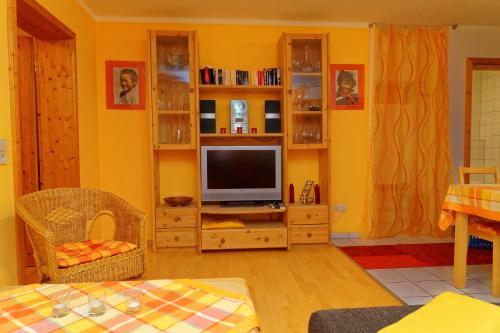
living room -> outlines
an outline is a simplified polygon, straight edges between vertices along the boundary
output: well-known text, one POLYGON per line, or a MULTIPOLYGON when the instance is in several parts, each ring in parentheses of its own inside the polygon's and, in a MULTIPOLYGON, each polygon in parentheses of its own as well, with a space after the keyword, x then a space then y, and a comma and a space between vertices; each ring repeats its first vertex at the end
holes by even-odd
MULTIPOLYGON (((448 261, 428 265, 447 269, 425 271, 447 288, 438 290, 478 296, 493 304, 500 301, 494 290, 500 274, 493 267, 496 242, 489 243, 490 249, 469 249, 469 258, 477 258, 468 269, 465 283, 466 234, 455 243, 451 227, 442 230, 438 223, 442 209, 453 212, 456 206, 442 206, 454 193, 448 192, 448 185, 459 184, 459 166, 498 167, 500 145, 476 148, 476 128, 491 123, 492 141, 500 136, 495 115, 481 121, 474 108, 480 104, 466 84, 481 84, 474 71, 494 72, 500 54, 498 6, 493 0, 476 3, 450 1, 413 3, 315 1, 290 3, 257 1, 250 3, 222 1, 217 3, 77 0, 8 0, 2 4, 0 39, 2 76, 10 79, 0 82, 1 109, 0 139, 4 139, 6 162, 0 165, 2 187, 0 217, 0 287, 39 282, 35 260, 28 258, 30 240, 15 213, 19 196, 53 187, 95 188, 116 195, 144 214, 146 275, 135 280, 242 278, 263 332, 305 332, 312 313, 319 310, 428 304, 437 295, 434 289, 394 270, 424 268, 405 252, 402 264, 389 261, 400 253, 377 257, 374 263, 365 263, 366 254, 355 255, 363 247, 439 243, 448 261), (27 193, 23 186, 20 122, 26 124, 19 110, 30 94, 19 94, 15 67, 22 63, 12 50, 20 37, 35 38, 34 49, 43 46, 36 35, 42 30, 32 28, 19 13, 35 8, 66 34, 74 69, 71 93, 77 158, 38 171, 62 175, 69 166, 77 182, 52 187, 46 180, 27 193), (240 146, 256 154, 272 146, 276 196, 257 206, 213 207, 208 201, 228 201, 219 197, 206 200, 203 179, 210 176, 208 156, 204 161, 203 148, 226 152, 240 146), (397 75, 406 75, 412 64, 398 74, 397 63, 406 59, 384 43, 395 36, 408 36, 406 44, 433 54, 432 70, 426 71, 417 60, 415 67, 430 78, 418 77, 420 84, 429 84, 435 95, 423 96, 395 84, 386 89, 376 83, 397 81, 397 75), (176 73, 188 67, 188 83, 180 88, 185 99, 159 96, 172 85, 161 85, 163 67, 176 73), (122 68, 136 69, 138 102, 120 102, 122 68), (250 76, 247 84, 219 84, 204 75, 238 69, 250 76), (348 102, 340 102, 340 72, 356 73, 356 96, 349 95, 348 102), (248 106, 248 126, 234 125, 231 118, 232 101, 245 101, 248 106), (259 84, 259 70, 279 68, 275 84, 259 84), (163 201, 164 197, 193 197, 187 206, 171 207, 163 201), (408 122, 389 119, 393 109, 379 106, 395 104, 408 118, 408 122), (202 118, 201 101, 214 101, 214 118, 202 118), (267 117, 266 101, 279 101, 278 118, 267 117), (208 220, 232 225, 228 230, 203 228, 208 220), (399 149, 412 146, 401 155, 408 167, 396 168, 399 149), (187 40, 184 48, 167 46, 172 38, 187 40), (395 137, 381 140, 376 131, 377 126, 395 137), (261 221, 268 224, 264 232, 247 227, 261 221), (165 45, 172 50, 173 58, 155 52, 165 45), (208 132, 202 132, 203 119, 215 119, 208 132), (268 119, 279 119, 277 134, 269 128, 268 119), (394 217, 388 225, 382 216, 389 210, 394 217), (395 69, 384 72, 383 59, 395 69), (239 235, 234 223, 247 226, 239 235), (317 93, 313 103, 302 99, 317 93), (182 228, 174 225, 192 217, 182 228), (410 128, 422 134, 413 139, 410 128), (175 127, 161 128, 164 120, 175 127), (258 235, 249 242, 245 233, 258 235), (412 112, 426 116, 413 118, 412 112)), ((109 239, 111 229, 105 219, 92 230, 96 239, 109 239)), ((495 111, 499 80, 487 78, 484 82, 492 82, 490 107, 495 111)), ((456 236, 468 227, 453 214, 456 236)), ((494 208, 485 216, 469 211, 493 222, 499 213, 494 208)), ((249 200, 258 201, 267 190, 251 194, 249 200)), ((58 147, 51 142, 40 150, 58 147)), ((40 59, 37 75, 43 75, 40 59)))

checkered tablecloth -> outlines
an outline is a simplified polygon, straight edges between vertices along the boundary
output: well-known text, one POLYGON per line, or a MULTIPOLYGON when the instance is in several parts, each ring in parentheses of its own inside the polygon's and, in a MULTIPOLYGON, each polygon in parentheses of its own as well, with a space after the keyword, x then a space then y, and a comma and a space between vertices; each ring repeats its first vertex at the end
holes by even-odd
POLYGON ((180 333, 209 332, 213 333, 224 332, 248 332, 259 326, 251 300, 245 296, 228 292, 190 280, 150 280, 148 281, 136 281, 93 283, 83 283, 67 285, 53 285, 49 284, 25 286, 0 294, 0 332, 128 332, 163 332, 180 333), (71 312, 63 318, 52 318, 52 305, 50 296, 69 287, 72 289, 71 298, 71 312), (104 287, 107 291, 107 310, 104 315, 96 317, 88 317, 88 293, 104 287), (142 300, 143 304, 140 312, 134 315, 126 313, 127 306, 125 292, 132 288, 141 289, 144 293, 142 300))
POLYGON ((439 223, 440 228, 444 230, 454 223, 455 217, 455 212, 460 212, 485 218, 494 221, 500 221, 500 185, 496 184, 488 185, 481 185, 467 184, 465 185, 451 185, 448 190, 442 209, 440 216, 439 223))

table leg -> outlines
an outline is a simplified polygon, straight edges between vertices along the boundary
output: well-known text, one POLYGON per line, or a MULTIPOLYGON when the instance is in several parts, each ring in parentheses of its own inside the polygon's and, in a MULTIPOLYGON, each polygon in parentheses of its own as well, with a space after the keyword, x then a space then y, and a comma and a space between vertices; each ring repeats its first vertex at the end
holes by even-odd
POLYGON ((496 236, 493 241, 493 249, 492 282, 492 295, 495 297, 500 297, 500 236, 496 236))
POLYGON ((466 275, 467 261, 468 239, 468 215, 464 213, 457 212, 455 223, 455 230, 454 273, 453 272, 454 280, 454 286, 457 288, 466 288, 466 275))

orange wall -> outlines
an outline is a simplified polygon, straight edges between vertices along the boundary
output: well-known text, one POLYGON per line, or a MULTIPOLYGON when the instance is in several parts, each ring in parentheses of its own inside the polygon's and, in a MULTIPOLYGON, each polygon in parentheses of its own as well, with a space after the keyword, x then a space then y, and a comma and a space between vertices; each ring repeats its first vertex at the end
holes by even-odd
POLYGON ((8 139, 7 156, 8 161, 6 165, 0 165, 0 286, 11 284, 15 284, 17 280, 16 273, 17 269, 16 264, 15 241, 14 208, 13 166, 12 159, 12 146, 13 132, 11 128, 10 96, 9 75, 8 46, 7 13, 7 0, 0 0, 0 35, 0 78, 0 118, 0 139, 8 139))
MULTIPOLYGON (((208 64, 225 68, 242 68, 255 69, 259 67, 275 66, 277 62, 278 39, 283 32, 329 32, 331 36, 331 63, 364 63, 368 74, 370 38, 369 29, 363 28, 293 27, 289 26, 186 24, 155 24, 98 22, 96 40, 97 60, 97 96, 99 147, 99 167, 100 183, 103 188, 118 194, 152 217, 152 208, 150 151, 149 100, 146 111, 105 110, 105 83, 104 66, 105 60, 147 61, 147 30, 194 30, 198 31, 200 61, 200 65, 208 64)), ((368 163, 368 111, 331 111, 333 164, 332 181, 334 201, 348 204, 349 211, 336 217, 334 232, 353 232, 360 231, 365 192, 365 185, 368 163)), ((193 172, 181 167, 164 165, 162 170, 170 170, 168 177, 162 177, 162 183, 171 185, 173 194, 180 189, 184 178, 187 183, 187 188, 194 188, 194 179, 187 179, 193 172)), ((299 163, 292 172, 292 178, 301 178, 300 173, 311 172, 304 163, 299 163)), ((189 153, 181 156, 183 160, 189 160, 189 153)), ((317 177, 317 170, 313 170, 313 178, 317 177)), ((179 153, 165 154, 168 158, 179 153)), ((368 75, 366 75, 366 92, 368 85, 368 75)))

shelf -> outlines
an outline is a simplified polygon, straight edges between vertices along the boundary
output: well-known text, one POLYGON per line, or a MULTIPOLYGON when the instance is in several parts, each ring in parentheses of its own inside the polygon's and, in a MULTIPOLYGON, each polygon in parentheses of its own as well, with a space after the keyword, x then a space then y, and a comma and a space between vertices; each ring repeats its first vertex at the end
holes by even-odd
POLYGON ((314 76, 317 77, 321 77, 322 75, 322 73, 320 72, 292 72, 292 76, 305 76, 310 77, 314 76))
POLYGON ((288 205, 290 208, 295 207, 309 207, 313 209, 313 208, 328 207, 328 205, 326 204, 311 204, 293 203, 289 203, 288 205))
POLYGON ((175 115, 184 114, 188 115, 192 112, 190 111, 171 111, 161 110, 157 112, 159 113, 157 114, 162 115, 175 115))
POLYGON ((190 144, 159 144, 158 146, 153 148, 153 150, 157 151, 164 150, 196 150, 196 147, 194 147, 190 144))
POLYGON ((200 84, 199 89, 200 93, 267 93, 276 93, 281 92, 283 86, 248 86, 236 85, 238 86, 230 85, 206 85, 200 84))
POLYGON ((197 204, 195 202, 191 202, 190 204, 183 206, 171 206, 165 203, 161 203, 156 206, 156 210, 172 210, 191 209, 195 209, 197 208, 197 204))
POLYGON ((302 144, 290 144, 287 149, 327 149, 328 147, 326 142, 324 143, 320 143, 302 144))
POLYGON ((244 134, 229 134, 205 133, 200 135, 201 138, 205 137, 210 138, 238 138, 242 137, 247 138, 251 137, 252 138, 259 138, 259 137, 263 138, 276 137, 282 137, 285 135, 282 133, 272 133, 250 134, 252 133, 244 134))
POLYGON ((252 214, 275 213, 282 213, 286 211, 286 208, 274 209, 276 208, 271 208, 266 205, 260 206, 238 207, 229 207, 217 205, 202 205, 201 210, 201 214, 222 214, 220 215, 229 214, 252 214))
POLYGON ((292 111, 292 114, 295 115, 307 115, 316 116, 320 116, 324 113, 321 111, 292 111))

